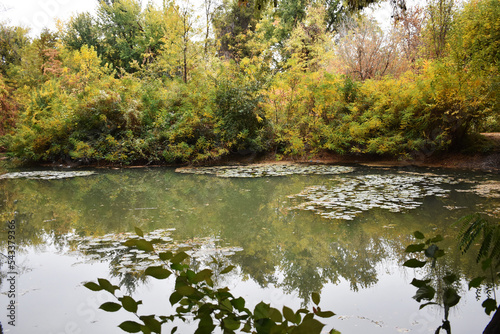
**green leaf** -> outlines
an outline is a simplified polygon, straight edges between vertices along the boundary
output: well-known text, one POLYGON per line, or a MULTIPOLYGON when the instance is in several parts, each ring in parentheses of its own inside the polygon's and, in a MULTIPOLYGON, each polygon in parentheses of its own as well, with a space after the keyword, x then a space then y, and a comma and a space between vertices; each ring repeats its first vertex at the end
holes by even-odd
POLYGON ((309 319, 313 319, 314 317, 314 313, 309 312, 304 316, 303 321, 304 322, 309 319))
POLYGON ((137 244, 137 240, 135 239, 130 239, 123 242, 123 246, 124 245, 128 247, 135 247, 137 244))
POLYGON ((135 227, 135 232, 138 236, 143 237, 144 237, 143 231, 137 227, 135 227))
POLYGON ((182 272, 185 266, 181 264, 177 263, 175 263, 171 264, 170 268, 179 272, 182 272))
POLYGON ((173 333, 177 332, 178 327, 176 326, 172 328, 171 333, 171 334, 175 334, 173 333))
POLYGON ((162 266, 150 266, 152 267, 148 267, 145 271, 145 275, 151 276, 157 279, 165 279, 169 277, 172 273, 168 270, 166 269, 162 266))
POLYGON ((257 319, 269 318, 269 313, 270 305, 263 302, 259 302, 261 303, 257 304, 254 310, 254 318, 257 319))
POLYGON ((224 274, 228 273, 234 269, 236 267, 232 265, 229 266, 223 269, 220 273, 220 274, 224 274))
POLYGON ((496 310, 497 309, 497 305, 495 300, 490 298, 487 298, 482 304, 483 308, 484 307, 486 314, 490 315, 491 312, 496 310))
POLYGON ((444 240, 444 238, 440 235, 439 235, 435 236, 436 237, 430 239, 431 244, 432 243, 436 243, 444 240))
POLYGON ((434 298, 435 294, 435 289, 432 287, 427 285, 419 288, 413 298, 419 302, 420 302, 423 300, 431 300, 434 298))
POLYGON ((123 296, 125 297, 120 298, 120 300, 123 306, 123 308, 129 312, 136 313, 138 308, 138 305, 139 303, 135 301, 132 297, 128 296, 123 296))
POLYGON ((119 310, 122 306, 119 304, 112 302, 105 302, 107 303, 103 303, 99 308, 105 311, 110 312, 115 312, 119 310))
POLYGON ((448 274, 447 276, 443 277, 444 282, 449 285, 450 285, 457 281, 458 279, 457 275, 453 274, 448 274))
POLYGON ((444 250, 440 249, 439 249, 435 252, 434 257, 436 259, 444 256, 445 254, 444 250))
POLYGON ((183 297, 183 295, 179 294, 179 293, 175 291, 170 295, 169 300, 171 304, 172 305, 173 305, 180 301, 183 297))
POLYGON ((154 315, 150 315, 146 316, 140 316, 140 318, 144 323, 152 332, 157 333, 161 333, 161 324, 157 319, 156 320, 154 315))
POLYGON ((251 320, 249 319, 245 324, 242 329, 241 331, 247 333, 251 333, 252 328, 251 324, 251 320))
POLYGON ((261 318, 254 321, 256 331, 260 334, 261 333, 271 333, 271 329, 277 325, 270 319, 266 317, 267 318, 261 318))
POLYGON ((421 286, 425 286, 431 281, 430 279, 424 280, 419 280, 415 278, 413 278, 412 282, 410 284, 418 288, 423 287, 421 286))
POLYGON ((195 332, 195 334, 199 334, 212 333, 216 326, 213 324, 213 320, 209 313, 200 318, 199 324, 198 322, 198 327, 195 332))
POLYGON ((124 331, 130 333, 137 333, 141 331, 141 326, 139 323, 132 321, 124 321, 126 322, 122 322, 118 327, 122 329, 124 331))
POLYGON ((315 292, 313 292, 311 296, 312 298, 313 303, 317 305, 319 305, 320 301, 320 297, 319 293, 315 292))
POLYGON ((295 324, 299 324, 301 319, 300 314, 295 314, 293 311, 293 310, 286 306, 283 306, 283 315, 286 320, 290 322, 295 324))
POLYGON ((324 326, 325 325, 315 319, 304 319, 304 320, 300 325, 293 329, 291 333, 294 334, 320 334, 324 326))
POLYGON ((221 309, 224 310, 225 310, 231 313, 233 312, 233 306, 229 300, 228 299, 224 299, 220 301, 221 309))
POLYGON ((224 329, 233 330, 233 331, 239 329, 240 325, 240 321, 236 320, 232 317, 227 317, 222 320, 222 326, 224 329))
POLYGON ((421 309, 422 309, 427 306, 432 305, 439 305, 438 303, 434 302, 430 302, 423 304, 418 308, 421 309))
POLYGON ((459 302, 461 298, 457 293, 455 289, 451 288, 446 288, 443 295, 443 304, 446 306, 451 307, 455 306, 459 302))
POLYGON ((231 304, 240 312, 242 312, 244 310, 245 306, 245 300, 241 297, 231 300, 231 304))
POLYGON ((104 289, 99 285, 93 282, 88 282, 84 284, 85 287, 93 291, 100 291, 104 289))
POLYGON ((425 261, 423 262, 416 259, 410 259, 403 263, 403 267, 404 266, 411 268, 419 268, 423 267, 426 263, 425 261))
POLYGON ((171 263, 174 264, 179 264, 187 258, 189 258, 189 254, 188 256, 185 252, 179 252, 171 259, 171 263))
POLYGON ((113 286, 109 281, 105 279, 99 278, 98 281, 99 284, 102 288, 111 293, 114 294, 114 291, 118 289, 118 287, 117 286, 113 286))
POLYGON ((211 277, 212 275, 212 270, 208 269, 205 269, 197 273, 191 281, 196 284, 197 283, 204 281, 205 281, 211 277))
POLYGON ((193 270, 189 269, 188 268, 185 272, 185 276, 187 279, 187 281, 193 283, 194 277, 195 279, 196 274, 193 270))
POLYGON ((414 253, 423 251, 425 247, 425 244, 421 243, 423 244, 413 244, 406 247, 405 252, 410 253, 414 253))
POLYGON ((213 277, 210 277, 206 279, 206 284, 211 287, 215 286, 214 285, 212 278, 213 277))
POLYGON ((284 320, 283 319, 281 312, 278 309, 274 308, 271 307, 269 311, 269 318, 276 323, 280 323, 284 320))
POLYGON ((152 243, 143 239, 138 239, 140 240, 136 240, 136 245, 138 249, 143 250, 147 252, 153 252, 154 250, 152 243))
POLYGON ((487 277, 483 276, 481 277, 477 277, 473 279, 469 282, 469 291, 472 288, 479 288, 481 284, 486 278, 487 277))
POLYGON ((158 254, 161 260, 166 261, 172 258, 173 256, 172 252, 168 251, 169 252, 162 252, 158 254))
POLYGON ((419 231, 415 231, 414 234, 413 234, 416 239, 425 239, 425 238, 424 234, 419 231))
POLYGON ((197 292, 198 291, 194 288, 186 285, 187 286, 181 286, 176 288, 176 292, 178 293, 182 296, 191 296, 197 292))
POLYGON ((331 311, 317 311, 319 312, 314 313, 318 316, 322 318, 329 318, 335 315, 335 313, 331 311))
POLYGON ((487 260, 482 261, 481 266, 483 271, 484 271, 489 268, 490 268, 492 263, 492 259, 490 258, 485 259, 487 260))

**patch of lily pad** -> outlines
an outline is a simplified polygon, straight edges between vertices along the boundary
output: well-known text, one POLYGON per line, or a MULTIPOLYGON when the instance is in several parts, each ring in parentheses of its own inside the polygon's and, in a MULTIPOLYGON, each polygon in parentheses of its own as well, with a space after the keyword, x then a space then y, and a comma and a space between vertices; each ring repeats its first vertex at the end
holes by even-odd
POLYGON ((253 178, 278 176, 297 175, 332 175, 349 173, 355 170, 353 167, 344 166, 326 165, 287 164, 264 164, 262 165, 234 166, 193 167, 187 168, 180 168, 176 169, 176 172, 180 173, 206 175, 212 175, 225 178, 253 178))
POLYGON ((378 208, 388 210, 392 212, 402 212, 417 208, 422 205, 425 197, 431 196, 446 197, 451 190, 443 188, 443 184, 455 184, 459 182, 450 177, 428 175, 400 174, 394 174, 382 175, 375 174, 350 177, 346 176, 333 179, 331 185, 319 185, 308 187, 298 194, 289 196, 297 204, 291 209, 312 211, 328 219, 352 220, 358 215, 366 211, 378 208))
POLYGON ((500 181, 490 180, 489 181, 485 181, 480 183, 476 185, 470 189, 466 189, 456 190, 459 192, 471 192, 476 194, 479 196, 487 198, 500 198, 500 181))
POLYGON ((19 179, 21 178, 30 179, 53 180, 70 178, 88 176, 92 175, 97 173, 90 171, 28 171, 26 172, 13 172, 0 175, 0 179, 19 179))
POLYGON ((214 257, 228 257, 243 249, 238 247, 224 247, 220 246, 220 239, 212 237, 196 238, 180 242, 173 239, 170 234, 176 229, 159 229, 148 233, 144 233, 144 239, 154 244, 156 254, 145 251, 123 245, 125 241, 140 238, 134 233, 107 234, 102 236, 89 236, 81 237, 75 234, 68 235, 67 239, 72 246, 73 251, 81 253, 93 260, 108 261, 112 264, 115 271, 119 274, 131 274, 135 276, 142 276, 145 269, 150 266, 156 266, 162 263, 157 254, 169 251, 174 252, 183 250, 198 262, 206 262, 214 257))

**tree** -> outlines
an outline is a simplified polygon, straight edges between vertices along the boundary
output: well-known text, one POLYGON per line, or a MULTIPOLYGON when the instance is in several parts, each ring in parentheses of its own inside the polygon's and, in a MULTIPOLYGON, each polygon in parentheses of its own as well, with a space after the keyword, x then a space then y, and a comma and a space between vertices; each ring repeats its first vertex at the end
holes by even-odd
POLYGON ((218 53, 219 57, 227 59, 232 59, 237 60, 249 56, 251 52, 247 45, 249 38, 249 32, 255 31, 255 11, 252 0, 240 3, 236 0, 225 0, 215 11, 213 21, 216 38, 220 42, 218 53))
POLYGON ((420 55, 422 44, 422 31, 424 16, 424 10, 420 7, 416 6, 403 12, 394 23, 392 33, 399 53, 402 54, 410 68, 415 68, 415 64, 420 55))
POLYGON ((174 6, 177 14, 180 20, 180 38, 177 46, 181 49, 182 59, 182 77, 185 84, 188 80, 188 57, 193 54, 191 48, 193 42, 192 38, 195 31, 195 25, 193 13, 192 9, 188 6, 174 6))
POLYGON ((214 14, 214 6, 217 6, 216 0, 204 0, 203 3, 203 8, 205 16, 206 24, 205 29, 204 48, 205 58, 208 54, 209 44, 211 43, 210 40, 211 27, 212 25, 214 14))
POLYGON ((452 56, 459 66, 466 70, 487 78, 497 78, 500 73, 500 2, 492 0, 481 1, 473 0, 457 15, 450 40, 452 47, 452 56))
POLYGON ((12 89, 6 84, 2 75, 0 75, 0 137, 4 136, 7 133, 12 131, 15 127, 16 121, 17 121, 18 105, 13 96, 12 95, 12 89))
POLYGON ((20 27, 11 27, 1 22, 0 27, 0 73, 5 76, 7 73, 9 67, 15 65, 19 65, 21 61, 21 50, 29 44, 30 42, 28 35, 28 29, 20 27))
POLYGON ((12 64, 10 68, 9 75, 15 86, 33 88, 48 80, 50 76, 57 75, 61 69, 60 67, 59 46, 59 37, 57 33, 44 29, 41 33, 39 37, 35 38, 30 44, 25 45, 20 52, 21 62, 12 64))
POLYGON ((426 50, 430 58, 442 58, 446 53, 446 45, 448 36, 452 25, 455 8, 455 0, 430 0, 426 8, 426 16, 424 32, 426 43, 426 50))
POLYGON ((457 70, 465 80, 476 82, 474 91, 481 104, 482 113, 475 123, 477 131, 486 128, 487 130, 498 126, 498 116, 500 112, 500 94, 498 94, 500 82, 500 2, 491 0, 483 1, 473 0, 465 5, 464 9, 457 14, 448 41, 450 45, 450 56, 457 70))
POLYGON ((200 32, 196 24, 193 7, 188 2, 181 5, 173 2, 169 4, 164 4, 162 11, 163 28, 162 45, 158 52, 158 57, 156 65, 156 71, 164 72, 170 77, 180 77, 185 84, 190 80, 190 72, 198 63, 199 56, 203 53, 201 46, 202 44, 196 40, 200 32))
POLYGON ((122 69, 127 72, 134 72, 131 64, 135 61, 140 63, 144 50, 140 49, 138 39, 142 36, 141 11, 141 7, 140 3, 134 0, 118 0, 109 2, 101 1, 97 10, 99 24, 99 28, 103 33, 103 51, 105 60, 113 64, 116 69, 122 69))
POLYGON ((372 18, 362 18, 357 20, 350 20, 344 23, 340 31, 340 40, 337 46, 337 53, 344 67, 343 71, 347 75, 355 79, 362 80, 379 78, 390 72, 392 66, 396 57, 394 45, 391 40, 387 38, 385 34, 372 18))
POLYGON ((95 18, 88 13, 81 13, 72 17, 68 23, 65 31, 64 31, 62 39, 65 45, 71 49, 75 50, 79 50, 85 45, 93 47, 97 51, 99 55, 103 55, 104 51, 103 44, 103 34, 95 18))
POLYGON ((303 71, 313 71, 317 70, 322 59, 327 52, 327 41, 329 39, 325 30, 324 11, 324 7, 312 7, 308 9, 307 15, 304 20, 301 21, 293 31, 286 44, 286 48, 290 56, 290 62, 292 66, 297 65, 301 67, 303 71))

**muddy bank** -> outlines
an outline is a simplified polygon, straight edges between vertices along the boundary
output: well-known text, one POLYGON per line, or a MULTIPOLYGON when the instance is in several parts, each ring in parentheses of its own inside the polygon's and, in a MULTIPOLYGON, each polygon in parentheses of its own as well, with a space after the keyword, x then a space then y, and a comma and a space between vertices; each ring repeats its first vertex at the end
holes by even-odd
MULTIPOLYGON (((437 154, 432 156, 415 159, 400 159, 375 156, 357 155, 338 155, 325 153, 306 159, 295 159, 286 161, 315 163, 338 164, 358 164, 368 166, 398 167, 403 166, 432 167, 462 169, 478 170, 490 172, 500 172, 500 151, 487 154, 475 154, 449 153, 437 154)), ((257 163, 273 162, 273 159, 265 159, 261 161, 247 161, 257 163)), ((234 161, 241 163, 241 159, 234 161)))
MULTIPOLYGON (((29 164, 30 167, 41 166, 46 167, 69 168, 122 168, 171 167, 199 166, 228 165, 267 164, 271 163, 286 164, 292 163, 337 164, 358 164, 368 166, 399 167, 404 166, 429 167, 477 170, 488 172, 500 172, 500 133, 483 134, 496 144, 496 148, 487 153, 471 153, 453 152, 435 153, 429 156, 421 155, 411 159, 401 159, 390 157, 383 157, 375 155, 350 154, 346 155, 335 154, 330 152, 322 152, 318 154, 300 157, 277 159, 275 154, 267 154, 263 155, 253 154, 233 154, 220 159, 203 163, 193 164, 170 164, 138 163, 130 165, 103 163, 98 163, 86 164, 77 162, 29 164)), ((6 157, 5 153, 0 153, 0 163, 4 166, 15 167, 20 165, 11 161, 6 157)))
MULTIPOLYGON (((248 156, 232 155, 219 160, 201 164, 193 164, 196 166, 227 165, 267 164, 271 163, 286 164, 292 163, 335 164, 358 164, 366 166, 400 167, 405 166, 428 167, 478 170, 488 172, 500 172, 500 151, 487 154, 444 153, 417 159, 401 159, 369 155, 340 155, 329 153, 322 153, 317 155, 299 158, 289 158, 277 160, 274 155, 258 156, 248 156)), ((69 168, 136 168, 159 167, 180 167, 191 166, 191 164, 135 164, 131 165, 107 164, 52 163, 50 164, 30 164, 29 167, 41 166, 46 167, 69 168)), ((20 166, 14 163, 9 163, 8 158, 0 156, 0 161, 13 167, 20 166)))

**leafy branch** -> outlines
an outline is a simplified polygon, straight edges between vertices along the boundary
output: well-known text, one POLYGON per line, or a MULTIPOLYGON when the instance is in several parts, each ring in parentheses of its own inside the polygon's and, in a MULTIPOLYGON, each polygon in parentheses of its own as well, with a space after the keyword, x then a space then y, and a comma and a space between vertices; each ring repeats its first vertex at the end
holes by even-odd
MULTIPOLYGON (((497 271, 500 264, 500 225, 497 223, 492 223, 486 220, 478 213, 462 217, 457 223, 462 225, 459 234, 459 247, 463 254, 467 253, 475 243, 479 242, 479 249, 476 256, 476 262, 481 264, 481 268, 489 277, 493 285, 493 291, 495 291, 495 282, 499 275, 497 271)), ((482 305, 488 315, 493 311, 497 310, 496 293, 493 298, 489 297, 483 301, 482 305)), ((478 289, 481 285, 488 277, 486 276, 479 276, 469 282, 469 289, 474 288, 478 289)))
MULTIPOLYGON (((124 242, 125 246, 132 247, 157 255, 164 264, 157 266, 149 266, 145 271, 145 275, 161 280, 170 277, 173 273, 176 277, 175 288, 168 300, 172 306, 176 306, 175 313, 167 316, 161 315, 140 315, 137 310, 142 303, 129 296, 120 296, 117 292, 121 289, 107 280, 100 278, 95 282, 88 282, 83 285, 93 291, 108 291, 118 302, 106 302, 99 307, 103 310, 109 312, 116 312, 122 309, 133 314, 136 321, 124 321, 118 327, 128 333, 161 333, 163 324, 177 320, 187 321, 188 317, 199 321, 195 334, 212 333, 218 326, 225 333, 234 333, 238 330, 245 333, 271 334, 285 333, 298 334, 303 333, 318 334, 322 332, 325 325, 314 317, 329 318, 335 314, 330 311, 323 311, 319 306, 321 296, 317 293, 313 293, 312 298, 314 305, 312 312, 306 309, 300 309, 295 312, 287 306, 283 306, 281 311, 263 302, 258 303, 253 310, 247 309, 245 299, 241 297, 235 298, 227 288, 214 288, 213 275, 212 270, 206 269, 196 272, 190 269, 188 262, 191 256, 182 251, 175 254, 171 252, 156 252, 153 243, 144 239, 144 233, 136 227, 136 233, 140 238, 130 239, 124 242)), ((222 269, 221 274, 226 274, 233 270, 235 266, 229 266, 222 269)), ((177 332, 177 326, 173 326, 169 332, 173 333, 177 332)), ((333 329, 329 333, 339 333, 333 329)))
MULTIPOLYGON (((425 302, 420 305, 420 309, 430 305, 440 305, 445 309, 443 324, 437 328, 436 333, 439 333, 442 329, 451 334, 451 325, 449 319, 449 309, 459 303, 461 298, 458 294, 454 285, 459 279, 454 273, 447 273, 443 276, 439 275, 428 275, 422 279, 413 278, 411 284, 417 288, 417 292, 413 298, 420 303, 425 302), (436 287, 441 286, 444 282, 444 288, 442 291, 441 304, 436 297, 436 287)), ((408 260, 402 265, 411 268, 423 268, 425 265, 430 264, 432 273, 437 271, 436 266, 437 259, 445 255, 444 250, 439 248, 438 243, 444 239, 440 234, 432 238, 426 239, 423 233, 416 231, 413 236, 421 242, 409 245, 404 252, 416 254, 421 254, 420 258, 425 257, 425 261, 414 258, 408 260)))

